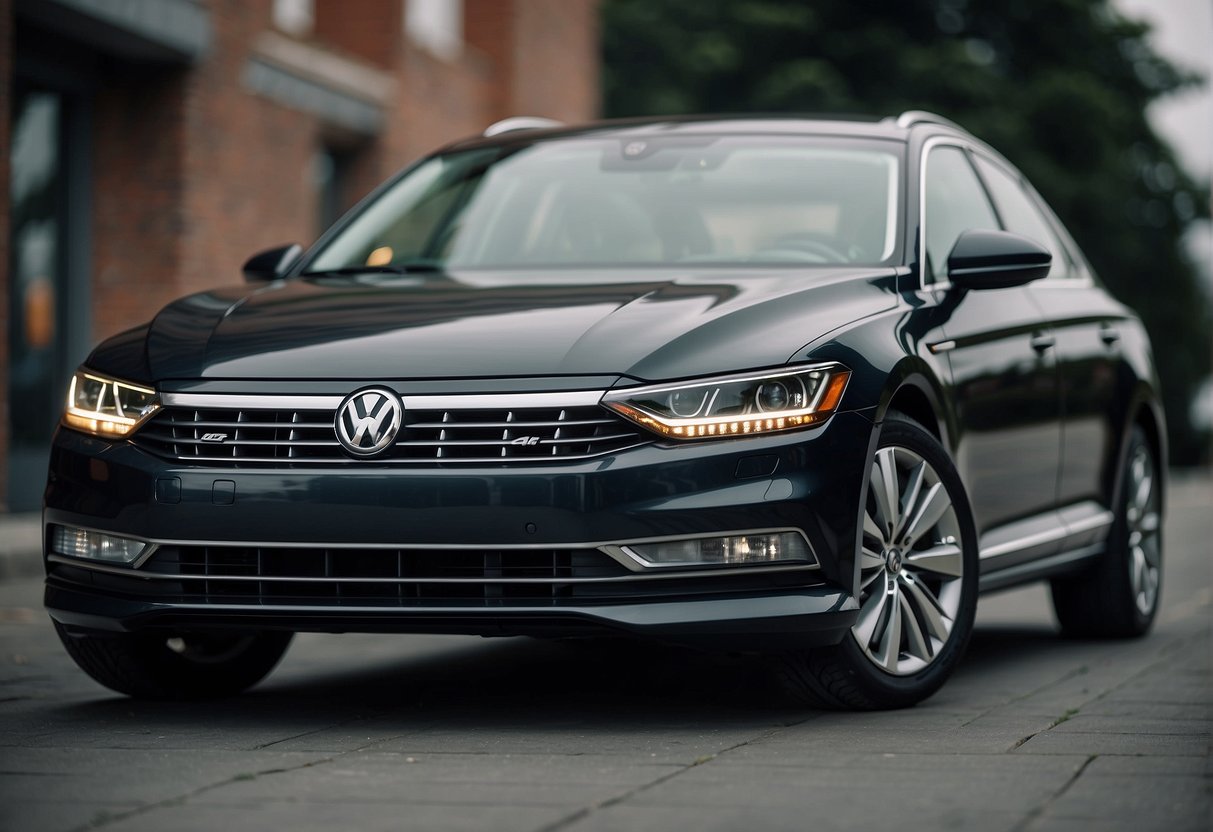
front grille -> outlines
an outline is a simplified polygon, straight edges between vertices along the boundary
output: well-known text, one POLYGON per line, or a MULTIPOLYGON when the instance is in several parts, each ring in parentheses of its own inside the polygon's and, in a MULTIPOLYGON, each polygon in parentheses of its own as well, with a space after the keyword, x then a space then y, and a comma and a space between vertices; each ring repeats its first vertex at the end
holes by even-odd
POLYGON ((59 558, 50 563, 52 578, 159 602, 201 605, 315 606, 397 608, 436 606, 488 607, 573 605, 697 597, 807 584, 806 568, 762 568, 690 574, 669 571, 634 573, 598 549, 526 549, 442 550, 340 547, 162 545, 139 570, 94 570, 59 558))
MULTIPOLYGON (((394 447, 372 462, 402 464, 573 460, 604 455, 650 442, 624 421, 598 406, 507 409, 408 410, 394 447)), ((232 465, 273 463, 295 465, 352 463, 336 439, 333 409, 288 410, 165 407, 134 435, 134 444, 159 456, 180 461, 232 465)))

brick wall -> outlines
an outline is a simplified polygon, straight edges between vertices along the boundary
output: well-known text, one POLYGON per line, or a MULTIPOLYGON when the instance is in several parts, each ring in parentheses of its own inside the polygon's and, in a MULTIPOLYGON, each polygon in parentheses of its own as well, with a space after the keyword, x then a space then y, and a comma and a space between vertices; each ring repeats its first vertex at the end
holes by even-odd
POLYGON ((214 45, 210 58, 190 73, 188 87, 185 215, 189 218, 183 237, 183 261, 178 277, 180 291, 194 291, 241 282, 240 266, 249 256, 265 248, 293 242, 308 244, 315 238, 318 201, 313 179, 313 160, 319 145, 320 125, 313 115, 287 108, 248 90, 242 78, 256 38, 271 27, 269 0, 213 0, 214 45))
POLYGON ((401 0, 346 0, 342 3, 324 2, 315 3, 314 35, 316 40, 333 48, 364 59, 381 68, 392 68, 396 61, 403 37, 403 9, 401 0))
POLYGON ((600 104, 599 83, 598 0, 465 0, 465 36, 468 44, 486 58, 490 67, 490 92, 487 109, 491 121, 513 115, 537 115, 575 123, 598 116, 600 104))
POLYGON ((8 350, 10 279, 9 269, 10 249, 9 195, 10 123, 12 84, 12 7, 11 0, 0 0, 0 512, 6 511, 7 502, 7 466, 9 437, 8 400, 9 371, 8 350))
POLYGON ((181 240, 188 223, 182 200, 185 192, 184 149, 184 108, 185 70, 151 73, 134 68, 117 67, 94 97, 93 170, 93 337, 98 340, 147 319, 178 292, 176 279, 181 266, 181 240))
POLYGON ((510 81, 510 103, 515 113, 541 115, 577 123, 595 117, 599 110, 599 55, 597 17, 597 3, 590 0, 514 0, 517 9, 514 32, 514 63, 510 81))

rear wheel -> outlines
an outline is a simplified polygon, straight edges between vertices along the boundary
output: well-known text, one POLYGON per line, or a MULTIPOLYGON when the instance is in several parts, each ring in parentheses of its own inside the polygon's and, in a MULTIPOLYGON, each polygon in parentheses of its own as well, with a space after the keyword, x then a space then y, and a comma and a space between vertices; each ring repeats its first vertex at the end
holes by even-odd
POLYGON ((1131 434, 1121 474, 1121 492, 1104 556, 1090 570, 1052 581, 1053 604, 1063 631, 1068 635, 1087 637, 1130 637, 1142 635, 1150 628, 1157 611, 1162 574, 1162 550, 1161 493, 1158 462, 1143 430, 1135 425, 1131 434))
POLYGON ((787 691, 798 701, 822 708, 887 709, 913 705, 934 693, 952 672, 968 641, 975 612, 977 570, 975 532, 967 498, 955 467, 938 441, 921 426, 892 414, 882 429, 879 445, 872 463, 863 516, 860 551, 860 614, 849 635, 836 645, 785 655, 782 675, 787 691))
POLYGON ((206 699, 236 694, 254 685, 269 673, 285 653, 293 634, 288 632, 269 632, 217 634, 148 632, 111 635, 95 635, 75 632, 55 622, 56 631, 72 659, 97 682, 111 689, 137 698, 156 699, 206 699))

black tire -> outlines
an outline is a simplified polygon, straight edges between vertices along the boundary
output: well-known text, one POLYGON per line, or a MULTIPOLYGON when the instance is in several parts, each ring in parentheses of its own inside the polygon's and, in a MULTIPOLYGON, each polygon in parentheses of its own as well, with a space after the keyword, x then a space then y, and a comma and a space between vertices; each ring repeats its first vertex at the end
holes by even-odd
POLYGON ((1119 476, 1119 493, 1105 553, 1093 566, 1075 575, 1056 579, 1051 583, 1053 605, 1064 634, 1075 637, 1122 638, 1142 636, 1150 629, 1157 611, 1161 591, 1162 569, 1161 483, 1156 455, 1141 426, 1133 426, 1119 476), (1141 598, 1141 590, 1148 588, 1135 581, 1135 557, 1144 559, 1147 574, 1141 576, 1152 585, 1147 598, 1141 598), (1143 466, 1150 493, 1143 495, 1137 490, 1144 470, 1136 467, 1143 466))
MULTIPOLYGON (((943 684, 960 661, 971 634, 976 606, 978 568, 976 534, 967 496, 952 460, 936 438, 919 424, 892 413, 883 424, 871 475, 875 484, 885 460, 919 460, 931 468, 953 511, 933 526, 915 531, 918 537, 903 549, 904 538, 895 529, 880 538, 861 527, 859 551, 867 582, 861 590, 861 618, 839 644, 793 652, 780 657, 779 674, 784 689, 794 702, 820 708, 863 710, 893 709, 911 706, 929 697, 943 684), (934 610, 952 609, 950 629, 937 641, 931 634, 932 625, 941 633, 940 624, 926 621, 923 598, 948 600, 934 610), (873 632, 863 623, 878 605, 888 645, 883 660, 873 650, 873 632), (960 550, 949 555, 949 568, 962 574, 944 576, 935 572, 943 562, 924 556, 947 548, 960 550), (887 566, 882 567, 870 554, 878 541, 887 566), (950 533, 935 541, 944 524, 950 533), (924 587, 935 593, 923 596, 924 587), (874 597, 877 586, 883 598, 874 597), (923 567, 934 560, 931 570, 923 567)), ((898 462, 887 467, 907 477, 896 493, 902 506, 894 525, 922 515, 911 498, 930 494, 913 488, 910 470, 898 462)), ((874 484, 865 491, 864 515, 876 517, 874 484)))
POLYGON ((55 628, 68 653, 80 668, 105 687, 136 698, 160 700, 209 699, 237 694, 262 680, 282 658, 294 634, 288 632, 220 633, 211 634, 154 632, 108 635, 98 635, 75 632, 55 622, 55 628))

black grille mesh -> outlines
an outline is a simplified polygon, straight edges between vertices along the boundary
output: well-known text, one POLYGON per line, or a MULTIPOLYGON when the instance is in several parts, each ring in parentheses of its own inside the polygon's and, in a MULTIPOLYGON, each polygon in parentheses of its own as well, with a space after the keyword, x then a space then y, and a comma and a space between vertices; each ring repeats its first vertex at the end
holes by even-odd
POLYGON ((720 570, 711 574, 682 575, 673 570, 656 576, 632 572, 598 549, 532 549, 436 550, 336 547, 162 545, 147 563, 129 575, 95 571, 61 561, 50 564, 52 578, 164 603, 227 605, 401 608, 435 606, 475 607, 560 606, 722 595, 806 584, 805 570, 720 570))

